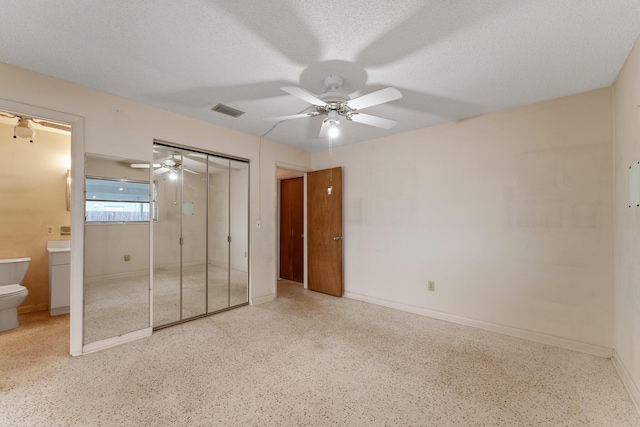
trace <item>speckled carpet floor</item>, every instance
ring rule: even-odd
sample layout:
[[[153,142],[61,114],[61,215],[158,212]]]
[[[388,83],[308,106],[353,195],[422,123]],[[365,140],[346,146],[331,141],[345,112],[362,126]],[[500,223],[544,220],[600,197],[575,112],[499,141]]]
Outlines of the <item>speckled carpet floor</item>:
[[[0,426],[352,426],[639,426],[639,418],[610,360],[350,300],[306,291],[298,285],[281,282],[278,300],[252,307],[247,306],[156,332],[153,336],[101,352],[75,358],[66,357],[68,341],[56,336],[57,324],[36,330],[25,323],[17,330],[0,333]]]

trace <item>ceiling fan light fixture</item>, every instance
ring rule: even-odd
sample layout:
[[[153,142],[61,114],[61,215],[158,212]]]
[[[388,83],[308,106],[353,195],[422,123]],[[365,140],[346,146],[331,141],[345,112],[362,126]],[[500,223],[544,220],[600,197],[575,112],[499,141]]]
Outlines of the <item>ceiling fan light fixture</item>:
[[[397,122],[393,120],[368,114],[362,114],[359,110],[379,105],[402,98],[402,92],[392,87],[388,87],[351,99],[350,96],[338,90],[342,85],[344,81],[339,75],[329,75],[324,80],[326,91],[320,95],[316,95],[298,87],[292,86],[281,87],[282,90],[310,104],[315,108],[315,112],[268,118],[264,120],[278,122],[267,131],[267,134],[281,122],[287,120],[324,115],[328,116],[322,122],[319,134],[321,138],[328,136],[335,137],[338,131],[337,127],[340,123],[340,115],[347,120],[384,129],[391,129]]]
[[[328,133],[329,137],[334,138],[338,136],[340,132],[338,126],[331,126],[328,131]]]
[[[327,125],[332,126],[336,126],[340,124],[340,121],[338,113],[336,110],[331,110],[328,112],[328,116],[324,121]]]
[[[32,143],[35,133],[34,129],[31,126],[28,119],[22,117],[18,117],[18,121],[14,128],[14,138],[18,138],[29,139]]]

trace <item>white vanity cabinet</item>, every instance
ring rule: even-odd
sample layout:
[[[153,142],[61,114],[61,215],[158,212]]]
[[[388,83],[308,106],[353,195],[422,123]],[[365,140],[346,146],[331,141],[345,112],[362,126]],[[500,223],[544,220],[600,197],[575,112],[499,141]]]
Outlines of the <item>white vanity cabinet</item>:
[[[49,260],[49,310],[51,316],[69,313],[70,309],[70,248],[69,241],[50,241],[47,245],[48,256]]]

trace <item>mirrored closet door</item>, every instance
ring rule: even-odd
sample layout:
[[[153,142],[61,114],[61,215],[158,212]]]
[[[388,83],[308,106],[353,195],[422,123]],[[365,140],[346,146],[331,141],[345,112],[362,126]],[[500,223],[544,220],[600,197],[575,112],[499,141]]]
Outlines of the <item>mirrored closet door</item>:
[[[230,220],[229,231],[231,238],[229,246],[229,306],[233,306],[248,303],[248,268],[249,238],[248,234],[249,226],[249,196],[248,192],[249,186],[249,167],[248,163],[234,160],[230,160],[229,167],[230,192],[229,215]]]
[[[249,171],[247,162],[230,159],[220,156],[157,143],[154,147],[154,180],[156,184],[155,199],[158,212],[153,225],[153,288],[154,328],[160,328],[248,303],[248,199]]]
[[[83,312],[83,346],[150,328],[150,242],[151,200],[150,163],[137,160],[92,154],[85,154],[85,202]]]

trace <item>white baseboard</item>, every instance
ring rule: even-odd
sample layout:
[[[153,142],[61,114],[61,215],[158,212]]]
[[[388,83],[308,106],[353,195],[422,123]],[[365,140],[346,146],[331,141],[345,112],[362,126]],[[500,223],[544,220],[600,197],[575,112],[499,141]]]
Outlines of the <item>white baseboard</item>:
[[[626,388],[637,411],[640,415],[640,391],[637,386],[634,382],[626,367],[620,358],[617,352],[614,349],[612,359],[615,367],[625,387]]]
[[[577,351],[611,359],[613,355],[613,350],[609,348],[558,337],[541,333],[534,332],[512,327],[471,319],[427,309],[367,296],[355,293],[345,292],[343,296],[351,299],[358,300],[399,310],[437,319],[499,333],[540,343]]]
[[[265,303],[271,301],[275,300],[276,297],[275,294],[270,294],[268,295],[256,298],[251,298],[250,305],[256,305]]]
[[[116,346],[122,344],[137,340],[142,338],[147,337],[152,335],[152,328],[150,327],[145,329],[124,334],[120,336],[106,339],[97,342],[84,345],[82,351],[82,355],[84,355]]]

